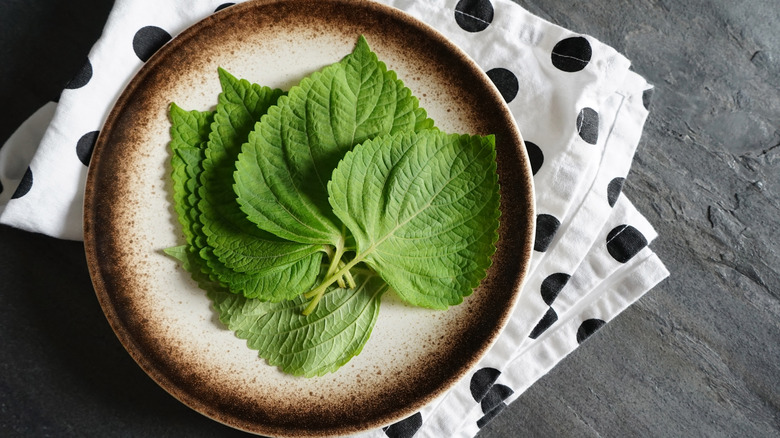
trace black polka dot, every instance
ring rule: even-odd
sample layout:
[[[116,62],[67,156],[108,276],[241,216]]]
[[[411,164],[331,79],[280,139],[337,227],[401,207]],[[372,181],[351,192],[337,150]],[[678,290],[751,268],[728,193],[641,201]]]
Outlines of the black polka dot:
[[[456,4],[455,11],[455,19],[458,25],[464,30],[470,32],[480,32],[487,28],[493,20],[494,11],[492,3],[488,0],[461,0]]]
[[[495,68],[487,71],[487,75],[495,85],[504,99],[507,103],[511,102],[517,95],[519,88],[518,80],[514,73],[507,69],[503,68]]]
[[[560,221],[552,215],[546,214],[539,214],[537,217],[534,250],[540,252],[545,252],[551,243],[560,225]]]
[[[577,332],[576,338],[579,345],[605,324],[605,321],[598,319],[589,319],[582,322]]]
[[[502,402],[493,409],[487,413],[477,421],[477,425],[480,429],[491,421],[508,406]]]
[[[644,90],[642,97],[643,103],[643,105],[647,111],[648,109],[649,111],[652,102],[652,98],[654,93],[654,88]]]
[[[582,37],[571,37],[560,41],[555,45],[552,51],[551,58],[553,65],[560,70],[567,72],[576,72],[585,68],[591,59],[592,55],[592,49],[590,44],[586,38]]]
[[[551,305],[560,292],[565,286],[570,279],[570,275],[563,273],[554,273],[545,278],[541,285],[541,294],[543,299],[547,305]]]
[[[507,386],[500,384],[495,384],[490,389],[481,402],[481,406],[483,413],[487,413],[499,406],[501,403],[515,392]]]
[[[154,26],[146,26],[137,31],[132,41],[133,49],[138,58],[145,62],[159,49],[172,38],[168,32],[161,28]]]
[[[489,367],[485,367],[475,372],[470,381],[470,391],[475,401],[481,402],[495,382],[501,373],[499,370]]]
[[[76,152],[79,159],[85,166],[89,165],[94,146],[99,134],[99,131],[93,131],[85,134],[77,141],[76,148]]]
[[[12,199],[20,198],[28,193],[32,187],[33,183],[33,175],[32,170],[28,167],[20,182],[12,196]]]
[[[85,63],[72,79],[68,83],[65,87],[67,89],[77,89],[82,87],[86,85],[90,80],[92,76],[93,72],[91,63],[88,58]]]
[[[597,112],[594,109],[585,107],[579,112],[576,123],[578,134],[587,143],[595,145],[598,140],[599,116]]]
[[[3,190],[3,185],[1,179],[0,181],[0,194],[2,194]]]
[[[540,147],[533,142],[525,141],[526,152],[527,152],[531,167],[533,175],[537,173],[543,164],[544,162],[544,156],[542,151]]]
[[[607,197],[608,203],[610,207],[614,207],[615,203],[616,203],[618,198],[621,193],[625,178],[621,177],[616,177],[609,182],[607,189]]]
[[[235,5],[235,3],[223,3],[216,8],[214,12],[217,12],[228,7]]]
[[[616,260],[621,263],[626,263],[648,244],[647,240],[641,232],[635,228],[629,225],[621,225],[609,231],[606,241],[607,249],[610,255]]]
[[[531,339],[535,339],[543,333],[558,320],[558,316],[554,309],[551,306],[545,314],[537,324],[532,331],[529,336]]]
[[[419,412],[413,415],[390,426],[383,429],[386,435],[391,438],[412,438],[422,425],[422,416]]]

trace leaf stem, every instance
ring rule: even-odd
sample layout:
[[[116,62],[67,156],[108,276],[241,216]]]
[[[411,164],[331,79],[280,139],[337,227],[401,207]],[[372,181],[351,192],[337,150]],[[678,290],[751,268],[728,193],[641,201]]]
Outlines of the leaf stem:
[[[356,283],[353,276],[352,277],[351,271],[347,270],[343,277],[345,280],[346,278],[346,286],[340,286],[343,288],[347,288],[352,289],[356,287]],[[345,264],[342,259],[340,262],[339,268],[343,268]]]
[[[329,278],[340,268],[342,264],[341,259],[345,251],[344,244],[344,239],[342,235],[342,239],[336,243],[335,248],[335,252],[329,253],[330,260],[330,264],[324,278]],[[345,287],[344,279],[340,277],[337,280],[340,287]]]
[[[323,247],[323,251],[327,254],[329,260],[332,260],[334,253],[334,248],[328,245],[324,245]]]
[[[303,312],[303,315],[309,315],[316,307],[328,287],[348,273],[350,269],[358,263],[363,260],[363,257],[356,257],[350,261],[330,276],[326,276],[325,280],[316,288],[304,294],[304,298],[312,298],[309,304]],[[352,281],[354,285],[354,278]]]
[[[339,268],[343,266],[343,262],[339,258],[338,262],[334,257],[335,253],[335,248],[329,245],[324,247],[324,251],[328,257],[329,263],[328,269],[326,273],[326,278],[330,276],[335,270],[336,263]],[[337,282],[340,288],[346,288],[345,282],[343,278],[338,278]]]

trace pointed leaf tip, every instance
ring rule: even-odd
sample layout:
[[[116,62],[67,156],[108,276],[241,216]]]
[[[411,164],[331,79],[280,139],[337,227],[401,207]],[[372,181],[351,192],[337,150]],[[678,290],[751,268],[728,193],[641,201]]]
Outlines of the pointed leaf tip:
[[[360,35],[356,44],[355,48],[354,53],[363,52],[369,52],[372,50],[371,49],[366,39],[363,35]]]

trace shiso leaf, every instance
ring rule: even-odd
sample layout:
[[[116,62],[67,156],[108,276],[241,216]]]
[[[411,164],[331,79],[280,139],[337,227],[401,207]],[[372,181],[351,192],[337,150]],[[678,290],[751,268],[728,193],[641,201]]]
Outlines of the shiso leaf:
[[[199,209],[204,233],[207,237],[208,245],[225,266],[235,271],[257,273],[272,270],[304,258],[309,257],[321,250],[321,246],[291,242],[259,229],[249,222],[238,206],[233,188],[233,174],[237,157],[250,132],[271,105],[275,104],[283,92],[279,90],[252,84],[245,80],[239,80],[223,69],[219,69],[219,77],[222,88],[208,141],[202,166]]]
[[[410,91],[372,52],[364,38],[360,37],[354,51],[342,60],[305,78],[278,101],[252,133],[238,158],[235,185],[238,201],[249,220],[260,228],[292,241],[314,244],[333,245],[337,251],[345,245],[347,236],[341,222],[333,213],[328,203],[327,183],[333,170],[347,151],[366,140],[379,135],[432,128],[433,124]]]
[[[440,309],[462,302],[463,297],[469,295],[485,275],[498,238],[499,210],[499,190],[494,137],[450,134],[430,130],[417,133],[402,133],[367,141],[348,153],[333,173],[328,189],[333,210],[353,235],[357,245],[355,258],[349,263],[363,261],[377,272],[402,299],[415,306]]]
[[[214,278],[233,292],[272,301],[278,301],[294,297],[310,288],[319,273],[323,253],[320,246],[286,241],[257,228],[245,218],[236,201],[236,196],[232,188],[236,158],[249,133],[271,105],[275,104],[283,92],[237,79],[225,70],[219,69],[219,76],[222,89],[206,146],[199,186],[197,207],[202,231],[207,243],[197,248]]]
[[[172,153],[171,160],[173,188],[174,207],[187,242],[192,245],[196,233],[192,230],[195,225],[195,219],[190,216],[190,211],[197,202],[195,191],[199,185],[198,178],[201,162],[203,158],[203,149],[207,141],[214,115],[212,111],[187,111],[181,108],[174,103],[169,106],[169,116],[171,120],[171,137],[170,148]]]
[[[233,155],[225,160],[225,139],[229,136],[212,136],[212,128],[223,125],[213,120],[219,118],[219,106],[216,116],[211,112],[185,111],[173,103],[170,108],[172,142],[171,147],[173,153],[171,159],[175,209],[188,245],[186,250],[200,257],[201,263],[189,262],[209,276],[210,280],[229,288],[233,292],[272,301],[278,301],[291,298],[310,288],[319,273],[322,255],[317,249],[308,248],[304,252],[299,248],[310,246],[283,241],[267,233],[263,235],[250,222],[246,228],[251,231],[245,235],[235,234],[232,220],[238,220],[238,216],[219,216],[222,211],[230,212],[229,206],[221,205],[224,209],[212,208],[211,204],[199,195],[210,195],[209,188],[219,190],[219,184],[205,188],[201,182],[206,166],[211,174],[220,171],[218,164],[233,164],[241,144],[233,147]],[[262,260],[270,254],[282,254],[288,258],[279,257],[257,269],[246,272],[237,271],[227,266],[217,257],[209,244],[206,229],[210,231],[212,238],[230,236],[241,240],[239,246],[241,250],[248,248],[260,251],[253,261]],[[233,210],[241,214],[230,186],[232,168],[225,173],[228,179],[227,191],[233,198]],[[256,108],[267,107],[269,103],[261,103],[255,92],[247,101]],[[201,221],[206,217],[198,207],[205,207],[216,220],[205,224]],[[235,79],[222,71],[223,81]],[[266,96],[266,100],[279,98],[277,93]],[[271,240],[258,242],[258,234]],[[233,140],[240,138],[240,133]]]
[[[221,321],[240,338],[246,339],[249,347],[256,350],[271,366],[277,366],[286,373],[308,377],[319,376],[336,370],[362,351],[377,320],[381,297],[388,287],[384,281],[369,270],[355,270],[356,287],[352,289],[331,288],[325,295],[313,313],[303,316],[302,311],[308,303],[302,297],[278,303],[265,303],[213,288],[208,292]]]

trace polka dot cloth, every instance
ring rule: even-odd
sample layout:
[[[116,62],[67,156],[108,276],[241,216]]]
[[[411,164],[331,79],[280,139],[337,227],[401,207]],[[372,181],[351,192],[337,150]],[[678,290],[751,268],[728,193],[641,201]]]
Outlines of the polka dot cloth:
[[[150,25],[140,28],[134,35],[132,43],[133,50],[136,55],[141,61],[145,62],[161,47],[172,38],[168,32],[159,27]]]
[[[508,0],[380,0],[430,24],[467,52],[484,70],[512,111],[524,137],[535,184],[537,208],[535,243],[528,276],[516,308],[503,333],[475,369],[440,398],[404,420],[360,435],[368,437],[472,437],[545,373],[665,277],[669,272],[648,246],[656,236],[652,227],[621,193],[650,107],[652,87],[629,69],[629,60],[592,37],[567,30],[538,18]],[[66,239],[81,239],[81,208],[86,171],[105,116],[130,77],[166,42],[196,21],[234,5],[216,0],[117,0],[103,34],[80,69],[64,89],[58,103],[50,102],[29,118],[0,150],[0,222]]]

